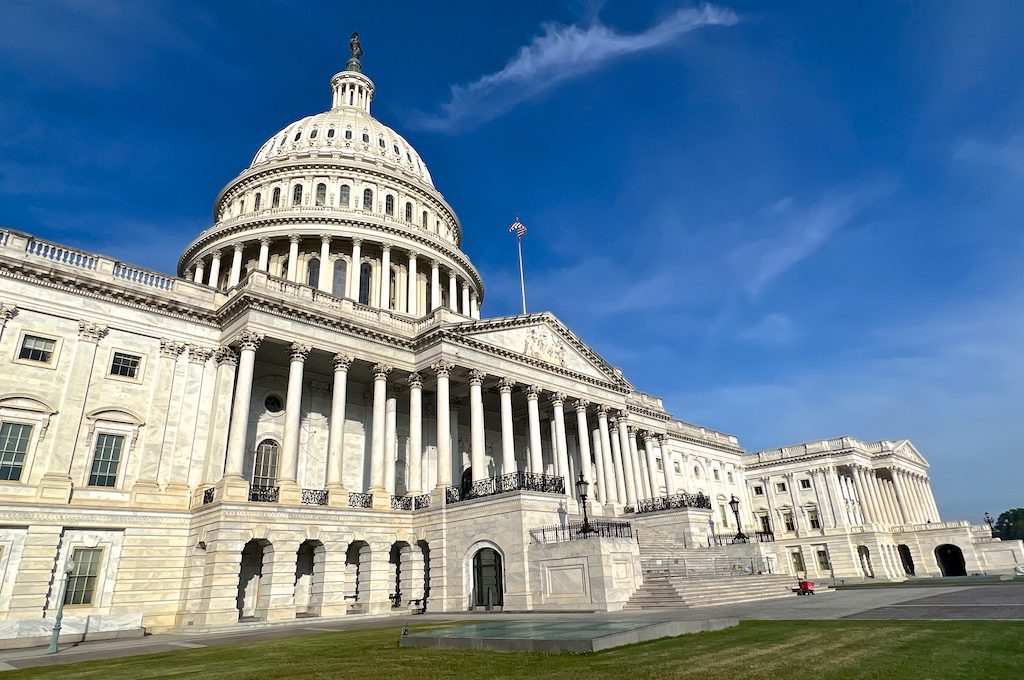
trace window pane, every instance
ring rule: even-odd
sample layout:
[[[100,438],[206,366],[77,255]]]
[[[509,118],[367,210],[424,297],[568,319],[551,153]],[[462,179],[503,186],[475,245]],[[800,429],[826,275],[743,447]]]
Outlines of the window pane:
[[[113,357],[110,375],[134,378],[137,377],[141,357],[137,356],[131,355],[125,353],[115,352]]]
[[[55,341],[53,340],[30,335],[26,335],[20,351],[19,358],[48,363],[52,359],[53,351],[55,347]]]
[[[74,566],[72,573],[68,577],[67,588],[64,601],[65,605],[74,605],[91,604],[99,572],[102,550],[98,548],[75,548],[72,555]]]
[[[11,423],[1,423],[0,428],[0,480],[15,481],[19,480],[22,472],[25,457],[32,429],[30,425]]]
[[[314,258],[310,260],[307,269],[307,285],[314,287],[318,287],[319,278],[320,264],[319,259]]]
[[[263,440],[257,448],[254,462],[253,487],[270,487],[276,485],[276,477],[278,465],[278,444],[272,440]]]
[[[97,438],[97,442],[89,482],[89,486],[115,487],[117,478],[117,471],[123,446],[124,437],[120,435],[100,434]]]
[[[339,297],[344,297],[346,292],[347,268],[347,261],[340,259],[335,261],[333,269],[332,294]]]
[[[345,184],[341,186],[339,196],[339,205],[343,207],[348,207],[350,200],[350,189],[349,185]]]

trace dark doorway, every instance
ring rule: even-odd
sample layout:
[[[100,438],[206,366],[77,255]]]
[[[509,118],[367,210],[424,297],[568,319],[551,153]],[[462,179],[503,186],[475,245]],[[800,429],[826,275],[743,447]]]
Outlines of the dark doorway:
[[[960,576],[967,576],[965,562],[962,551],[958,546],[950,544],[945,544],[938,546],[935,550],[935,554],[937,562],[943,577]]]
[[[915,576],[915,568],[911,552],[908,546],[904,544],[898,545],[898,550],[905,573],[910,576]]]
[[[503,606],[503,578],[501,557],[496,551],[490,548],[484,548],[477,552],[473,559],[473,599],[474,607],[490,608]]]
[[[471,468],[466,468],[461,475],[461,490],[463,499],[467,498],[472,486],[472,472]]]

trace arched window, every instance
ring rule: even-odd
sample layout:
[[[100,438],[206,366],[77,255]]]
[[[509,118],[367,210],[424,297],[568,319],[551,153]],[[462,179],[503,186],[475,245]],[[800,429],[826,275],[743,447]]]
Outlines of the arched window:
[[[394,197],[391,195],[387,195],[385,199],[385,211],[387,215],[394,216]]]
[[[334,128],[330,128],[327,132],[327,138],[333,138],[335,135],[335,130]]]
[[[292,206],[297,206],[301,205],[302,200],[303,188],[300,183],[293,188],[292,202]]]
[[[411,202],[407,202],[405,206],[405,213],[404,217],[405,221],[410,222],[412,221],[412,217],[413,207]]]
[[[369,304],[370,298],[370,289],[372,274],[372,270],[369,263],[365,263],[361,265],[360,270],[358,301],[363,304]]]
[[[370,137],[368,133],[364,132],[362,135],[362,140],[365,144],[370,142]]]
[[[300,139],[301,135],[301,131],[298,132],[297,131],[293,139],[293,142],[297,142]]]
[[[312,258],[309,262],[307,268],[307,285],[314,287],[318,287],[319,282],[320,262],[318,258]]]
[[[288,268],[288,258],[286,257],[281,259],[280,264],[279,278],[287,278]]]
[[[346,140],[351,140],[353,135],[352,134],[352,130],[348,129],[344,131],[344,136]]]
[[[274,188],[272,195],[272,208],[280,207],[281,195],[281,188]]]
[[[388,273],[390,274],[389,281],[389,309],[396,310],[398,307],[398,273],[394,268]]]
[[[254,211],[258,211],[261,206],[261,193],[257,192],[254,199]]]
[[[385,139],[381,138],[379,140],[379,147],[383,149],[387,148],[386,147]]]
[[[423,211],[422,214],[422,226],[424,229],[428,228],[428,215],[427,211]]]
[[[347,273],[347,262],[343,259],[339,259],[334,262],[333,269],[332,294],[338,297],[344,297],[346,293]]]
[[[316,138],[318,134],[318,130],[317,129],[313,129],[309,135],[310,139],[314,139]]]
[[[257,487],[271,487],[276,486],[278,469],[279,447],[276,441],[267,439],[260,442],[257,448],[254,459],[252,486]]]
[[[372,210],[373,204],[373,191],[368,188],[363,191],[363,210]]]
[[[398,146],[394,144],[393,149],[395,154],[400,156],[400,150]]]
[[[326,203],[326,195],[327,187],[325,183],[321,183],[317,185],[315,199],[315,205],[320,206],[324,206]]]
[[[342,184],[340,188],[339,195],[339,205],[342,207],[349,207],[350,199],[350,186],[346,184]]]

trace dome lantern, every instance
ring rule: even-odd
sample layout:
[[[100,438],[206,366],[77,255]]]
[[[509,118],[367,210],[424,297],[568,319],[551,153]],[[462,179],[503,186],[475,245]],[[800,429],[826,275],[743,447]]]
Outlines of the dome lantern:
[[[332,100],[332,109],[336,110],[345,107],[355,107],[369,114],[374,91],[374,86],[371,80],[362,73],[362,67],[360,59],[363,53],[358,32],[354,32],[349,40],[350,56],[345,69],[331,78]]]

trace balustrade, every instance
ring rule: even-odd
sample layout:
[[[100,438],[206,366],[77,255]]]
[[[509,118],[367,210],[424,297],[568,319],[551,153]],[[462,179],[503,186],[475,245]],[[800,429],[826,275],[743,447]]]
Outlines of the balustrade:
[[[372,494],[355,492],[349,492],[349,506],[356,508],[370,508],[372,505]]]
[[[204,505],[209,504],[213,502],[215,497],[215,487],[211,487],[204,490],[202,503]]]
[[[597,538],[633,538],[633,531],[630,522],[603,520],[591,520],[587,522],[576,520],[560,525],[531,529],[530,534],[533,540],[540,542],[559,542]]]
[[[324,489],[301,489],[301,503],[305,505],[316,505],[323,506],[328,504],[329,492]]]
[[[114,266],[113,273],[115,277],[134,283],[169,291],[173,290],[175,279],[158,273],[134,267],[117,261]]]
[[[636,513],[642,513],[684,508],[711,509],[711,499],[702,493],[693,494],[689,492],[670,496],[639,500],[637,504]]]
[[[516,491],[533,491],[556,494],[565,494],[564,478],[560,476],[548,475],[521,471],[478,480],[464,487],[446,487],[446,502],[450,504],[472,499]]]
[[[278,502],[279,498],[279,486],[250,486],[249,500],[255,502]]]
[[[413,497],[409,496],[397,496],[391,495],[391,509],[396,510],[413,510]]]
[[[415,497],[413,507],[416,510],[429,507],[430,503],[430,494],[423,494]]]
[[[47,259],[60,263],[89,270],[96,269],[98,257],[62,246],[30,238],[26,245],[26,254]]]

